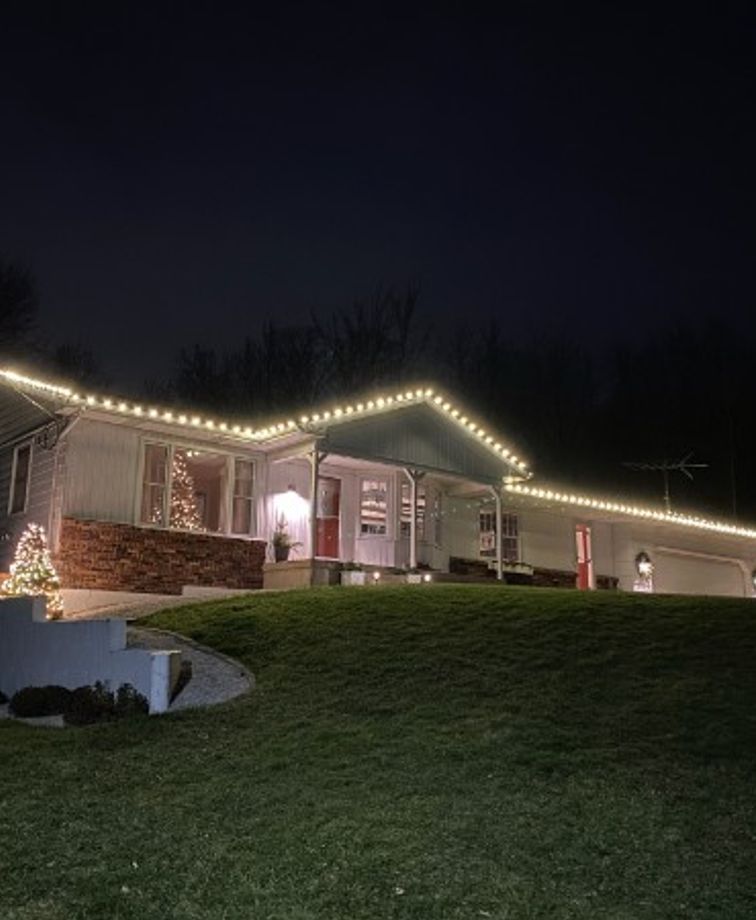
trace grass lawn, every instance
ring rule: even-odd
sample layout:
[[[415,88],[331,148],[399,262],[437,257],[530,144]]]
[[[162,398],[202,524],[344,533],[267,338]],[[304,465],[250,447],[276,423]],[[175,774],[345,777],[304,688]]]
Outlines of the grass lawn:
[[[100,918],[246,918],[281,920],[600,918],[618,920],[756,917],[756,610],[751,601],[642,597],[543,590],[450,586],[332,589],[255,596],[164,612],[151,619],[155,626],[177,630],[244,661],[259,683],[252,695],[213,709],[125,723],[56,732],[0,722],[0,917],[4,920]]]

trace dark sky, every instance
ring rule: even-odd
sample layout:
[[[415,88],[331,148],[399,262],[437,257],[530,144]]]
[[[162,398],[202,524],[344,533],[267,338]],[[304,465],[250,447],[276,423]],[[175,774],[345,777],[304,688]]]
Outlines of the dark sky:
[[[350,302],[380,285],[419,283],[425,313],[473,322],[495,313],[516,336],[568,328],[596,346],[676,318],[716,315],[753,329],[756,162],[754,75],[756,15],[745,5],[679,6],[606,4],[603,11],[577,5],[505,4],[507,12],[491,16],[468,4],[455,14],[369,5],[268,4],[267,14],[223,4],[56,4],[52,7],[23,3],[0,15],[0,253],[31,264],[42,292],[44,329],[57,339],[79,340],[93,348],[115,379],[134,384],[170,365],[179,346],[196,342],[231,346],[267,318],[291,322]]]

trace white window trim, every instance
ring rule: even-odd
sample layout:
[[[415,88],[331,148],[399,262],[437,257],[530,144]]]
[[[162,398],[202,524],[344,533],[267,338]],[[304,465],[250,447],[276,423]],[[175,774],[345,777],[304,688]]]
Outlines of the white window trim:
[[[197,442],[175,441],[158,437],[145,436],[140,439],[138,468],[134,505],[134,522],[136,527],[169,531],[180,533],[190,533],[213,537],[241,539],[257,539],[257,508],[258,494],[257,490],[259,466],[257,457],[241,454],[237,452]],[[226,461],[226,486],[223,504],[225,515],[225,527],[223,531],[187,530],[170,526],[169,514],[172,484],[173,453],[177,450],[195,450],[200,453],[213,453],[224,456]],[[150,444],[167,448],[167,471],[163,510],[164,524],[155,524],[141,521],[146,446]],[[253,465],[253,486],[251,523],[253,531],[248,534],[232,533],[232,518],[234,493],[235,459],[245,460]]]
[[[34,451],[33,446],[33,438],[22,442],[14,446],[13,453],[7,511],[8,517],[26,514],[28,509],[30,488],[32,475],[33,455]],[[13,504],[16,490],[16,476],[18,457],[18,452],[27,446],[29,449],[29,461],[23,506],[20,510],[12,511]]]

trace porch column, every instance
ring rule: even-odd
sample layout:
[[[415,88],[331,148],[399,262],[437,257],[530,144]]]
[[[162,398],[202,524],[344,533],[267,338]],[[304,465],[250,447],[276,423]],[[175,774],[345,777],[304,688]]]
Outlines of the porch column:
[[[417,568],[417,496],[418,490],[417,488],[419,480],[423,478],[424,473],[418,470],[408,468],[404,468],[404,472],[409,480],[410,486],[410,555],[409,566],[411,570]]]
[[[495,499],[496,515],[496,577],[499,581],[503,580],[503,540],[502,525],[503,521],[501,488],[496,487],[492,487],[492,491]]]
[[[317,547],[317,498],[319,475],[319,468],[322,455],[318,450],[316,445],[309,454],[311,478],[310,485],[310,497],[311,501],[309,527],[309,556],[313,561],[316,557]]]

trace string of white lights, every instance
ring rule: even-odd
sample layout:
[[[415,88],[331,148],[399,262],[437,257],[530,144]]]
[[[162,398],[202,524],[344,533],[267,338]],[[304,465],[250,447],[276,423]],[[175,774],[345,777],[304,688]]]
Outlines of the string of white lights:
[[[541,487],[530,486],[519,483],[507,483],[504,488],[509,492],[559,504],[585,508],[593,510],[604,511],[657,522],[668,523],[751,539],[756,539],[756,529],[749,528],[696,516],[664,511],[617,501],[606,500],[580,494]]]
[[[182,413],[92,394],[82,395],[68,388],[23,375],[8,369],[0,369],[0,376],[13,384],[57,397],[73,404],[121,415],[142,416],[157,421],[195,429],[204,429],[256,442],[264,442],[302,428],[315,429],[353,417],[361,417],[384,412],[399,406],[424,403],[451,419],[469,437],[477,441],[522,476],[530,476],[527,465],[484,428],[465,414],[444,396],[427,387],[412,389],[346,405],[300,417],[298,421],[292,418],[259,428],[206,418],[199,415]]]

